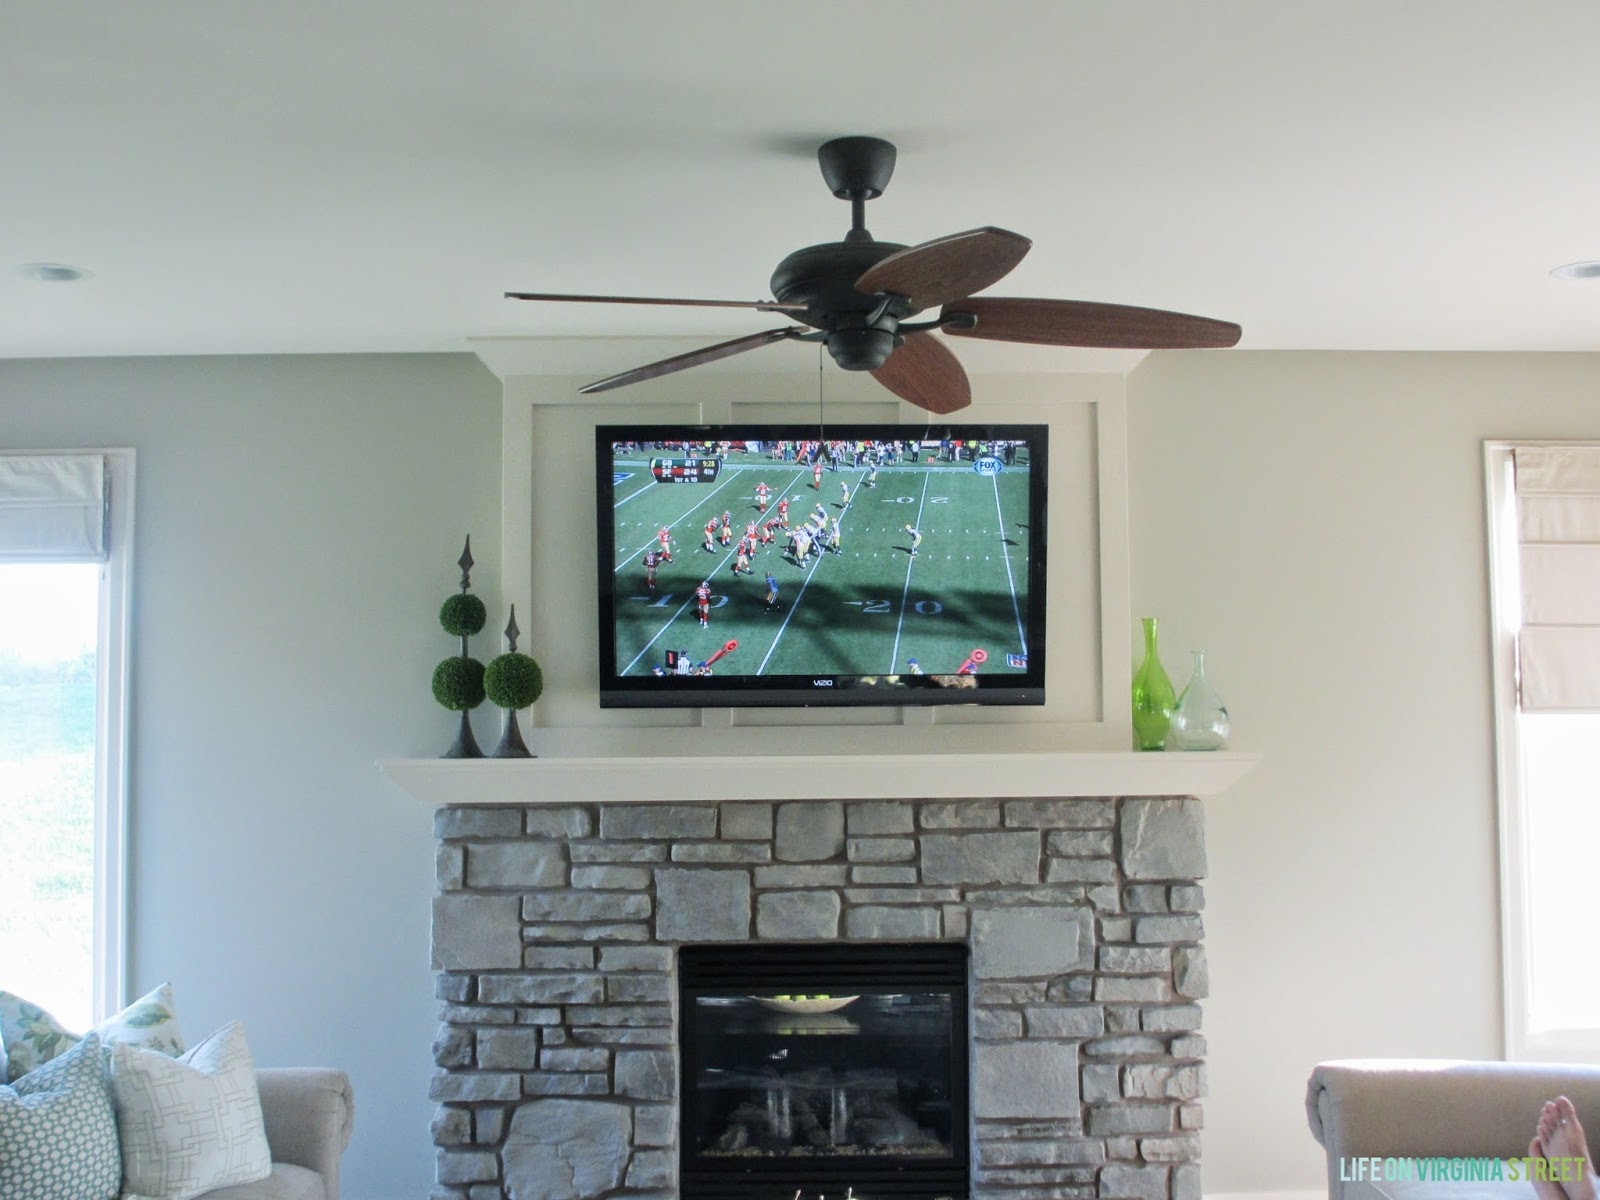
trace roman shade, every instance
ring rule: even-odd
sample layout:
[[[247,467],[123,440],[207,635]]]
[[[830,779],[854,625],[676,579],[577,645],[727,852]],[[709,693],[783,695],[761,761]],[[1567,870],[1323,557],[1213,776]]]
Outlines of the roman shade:
[[[1518,703],[1525,712],[1600,712],[1600,445],[1516,447],[1514,453],[1522,611],[1518,640]]]
[[[66,562],[107,560],[107,482],[104,456],[95,454],[0,454],[0,561]]]

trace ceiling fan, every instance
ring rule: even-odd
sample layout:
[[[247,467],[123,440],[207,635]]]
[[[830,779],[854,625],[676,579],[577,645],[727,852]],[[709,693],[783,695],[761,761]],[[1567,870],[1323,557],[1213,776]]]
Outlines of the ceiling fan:
[[[817,150],[823,178],[835,196],[852,204],[852,226],[841,241],[798,249],[779,262],[770,280],[773,301],[737,301],[511,292],[506,297],[521,300],[743,308],[783,314],[801,323],[748,335],[643,365],[585,386],[582,393],[600,392],[698,366],[786,340],[822,342],[841,369],[866,371],[901,399],[935,414],[951,413],[971,404],[970,383],[958,360],[933,333],[1000,341],[1083,347],[1141,349],[1233,347],[1242,335],[1238,324],[1175,312],[1107,303],[972,295],[1005,277],[1032,246],[1029,238],[987,225],[911,246],[875,240],[864,225],[865,202],[882,195],[895,169],[896,147],[876,137],[854,136],[829,140]],[[909,320],[934,307],[938,316],[921,321]]]

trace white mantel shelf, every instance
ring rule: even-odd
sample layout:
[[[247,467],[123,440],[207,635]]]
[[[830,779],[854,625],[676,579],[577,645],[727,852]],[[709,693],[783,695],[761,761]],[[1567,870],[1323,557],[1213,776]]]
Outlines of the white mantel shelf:
[[[1261,756],[1250,752],[1182,752],[958,753],[728,756],[544,757],[529,759],[397,759],[378,762],[383,774],[413,798],[431,805],[532,805],[588,802],[669,803],[757,800],[928,799],[1122,796],[1211,796],[1224,791],[1256,766]]]

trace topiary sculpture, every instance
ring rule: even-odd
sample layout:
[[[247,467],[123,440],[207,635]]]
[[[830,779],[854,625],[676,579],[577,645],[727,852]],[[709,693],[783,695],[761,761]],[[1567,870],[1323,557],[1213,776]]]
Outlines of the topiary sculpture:
[[[493,752],[494,757],[533,757],[522,736],[517,721],[517,710],[533,705],[542,693],[544,684],[542,670],[533,658],[516,650],[517,639],[520,633],[515,620],[515,610],[512,604],[508,624],[504,632],[509,646],[508,652],[493,659],[485,670],[483,683],[489,699],[507,712],[502,739]]]
[[[461,639],[461,653],[441,661],[434,670],[432,684],[433,696],[443,707],[460,713],[460,726],[455,741],[443,756],[449,758],[475,758],[484,756],[472,731],[469,713],[485,700],[485,666],[468,654],[468,638],[482,630],[487,620],[487,610],[481,599],[467,593],[470,586],[470,570],[474,563],[470,550],[470,534],[457,564],[461,567],[460,593],[449,597],[440,608],[439,621],[446,632]]]

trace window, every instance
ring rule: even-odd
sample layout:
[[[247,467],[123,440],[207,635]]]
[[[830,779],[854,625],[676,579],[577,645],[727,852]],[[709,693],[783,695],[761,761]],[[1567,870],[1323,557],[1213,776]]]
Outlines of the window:
[[[1600,993],[1593,987],[1592,924],[1600,839],[1600,443],[1487,443],[1490,567],[1500,819],[1504,998],[1508,1058],[1600,1062]]]
[[[122,1005],[124,960],[122,827],[125,808],[127,605],[131,541],[133,457],[131,450],[64,453],[0,453],[0,797],[0,843],[7,847],[6,868],[0,872],[0,961],[6,964],[5,988],[43,1005],[70,1028],[83,1028]]]

